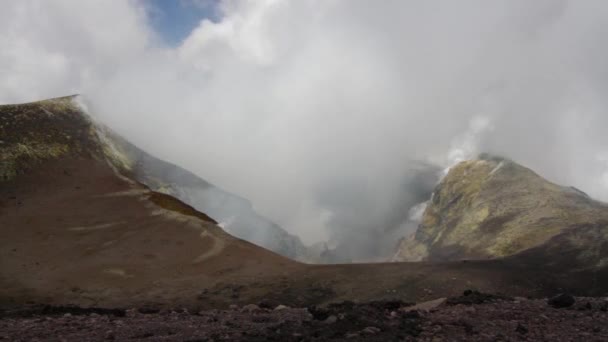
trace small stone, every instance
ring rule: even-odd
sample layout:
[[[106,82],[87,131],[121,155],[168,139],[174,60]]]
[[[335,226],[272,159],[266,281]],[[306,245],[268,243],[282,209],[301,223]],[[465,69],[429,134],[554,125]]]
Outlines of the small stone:
[[[277,311],[282,310],[289,309],[289,307],[284,305],[279,305],[273,310]]]
[[[572,295],[563,293],[549,299],[548,302],[549,305],[555,308],[565,308],[570,307],[575,304],[576,300],[575,299]]]
[[[125,312],[126,316],[131,317],[136,316],[138,312],[138,310],[134,308],[130,308],[132,309],[127,309]]]
[[[250,313],[261,310],[260,309],[260,307],[258,305],[254,304],[248,304],[241,308],[241,312],[246,312]]]
[[[472,323],[473,322],[472,320],[464,319],[459,319],[457,323],[457,325],[458,325],[462,326],[467,334],[474,334],[478,332],[476,330]]]
[[[67,313],[62,316],[64,317],[69,317],[73,316],[69,313]]]
[[[239,308],[238,305],[234,304],[231,304],[229,307],[230,310],[237,310]]]
[[[376,327],[371,326],[363,329],[362,332],[368,334],[372,335],[376,334],[382,330]]]
[[[323,323],[328,324],[332,324],[337,322],[337,317],[334,315],[329,316],[327,319],[326,318],[323,322]]]
[[[441,306],[446,302],[447,298],[439,298],[434,300],[428,301],[414,305],[414,306],[407,307],[401,310],[408,311],[430,311],[437,308]]]
[[[518,324],[515,330],[517,333],[524,334],[528,333],[528,328],[527,328],[521,324]]]
[[[113,331],[107,331],[105,334],[105,339],[108,340],[113,340],[115,339],[115,335]]]

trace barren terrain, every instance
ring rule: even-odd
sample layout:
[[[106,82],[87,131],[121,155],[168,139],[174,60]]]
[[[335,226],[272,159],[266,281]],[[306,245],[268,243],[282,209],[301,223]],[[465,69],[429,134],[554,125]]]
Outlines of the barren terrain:
[[[345,302],[322,308],[313,306],[306,308],[273,307],[251,304],[242,307],[234,306],[226,310],[210,310],[193,312],[183,309],[161,311],[149,308],[105,311],[50,307],[9,312],[0,321],[0,340],[21,341],[109,341],[118,340],[141,341],[403,341],[601,341],[608,339],[608,301],[604,299],[578,297],[570,307],[554,307],[545,300],[531,300],[524,298],[506,298],[470,292],[465,296],[437,300],[416,306],[396,301],[384,301],[361,304]]]
[[[604,259],[606,249],[605,226],[602,222],[577,226],[551,238],[545,243],[506,257],[483,260],[321,265],[304,265],[227,234],[210,217],[173,197],[148,189],[129,170],[130,162],[97,133],[93,124],[67,98],[17,106],[0,106],[1,133],[0,232],[0,337],[9,340],[74,340],[122,339],[143,340],[269,339],[288,340],[342,338],[389,340],[417,338],[432,341],[442,337],[465,340],[518,340],[532,335],[535,339],[555,340],[555,335],[570,341],[580,335],[599,340],[606,337],[605,297],[608,293],[608,267]],[[543,299],[478,303],[473,307],[445,306],[434,312],[410,313],[405,306],[438,298],[459,296],[466,288],[507,297],[545,298],[564,292],[583,297],[581,309],[550,309]],[[280,305],[302,309],[270,310]],[[263,309],[242,309],[252,302]],[[36,312],[35,305],[51,305]],[[81,309],[65,309],[73,304]]]

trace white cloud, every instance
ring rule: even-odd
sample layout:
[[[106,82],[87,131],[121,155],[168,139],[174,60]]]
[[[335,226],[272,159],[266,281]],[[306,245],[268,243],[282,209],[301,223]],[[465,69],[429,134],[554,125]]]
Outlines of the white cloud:
[[[145,14],[143,8],[127,1],[112,0],[106,1],[38,0],[3,2],[0,17],[0,101],[7,102],[29,100],[52,96],[60,96],[80,91],[87,86],[114,74],[126,64],[133,64],[145,50],[153,36],[145,23]]]
[[[497,153],[515,159],[560,182],[572,184],[608,201],[604,180],[605,164],[595,157],[608,149],[606,102],[608,60],[604,42],[608,29],[608,3],[601,1],[381,1],[226,1],[219,7],[223,18],[216,23],[205,21],[176,49],[160,49],[145,19],[141,1],[24,0],[4,3],[0,22],[0,102],[13,102],[83,91],[100,117],[128,138],[161,157],[187,167],[208,180],[252,200],[260,211],[311,242],[341,232],[326,225],[346,210],[328,205],[326,188],[339,192],[340,205],[355,208],[343,222],[365,222],[363,229],[372,231],[373,219],[393,212],[403,179],[413,160],[444,158],[460,138],[468,156],[477,151]],[[487,116],[492,128],[468,138],[470,121]],[[350,193],[365,197],[364,203],[350,197]]]

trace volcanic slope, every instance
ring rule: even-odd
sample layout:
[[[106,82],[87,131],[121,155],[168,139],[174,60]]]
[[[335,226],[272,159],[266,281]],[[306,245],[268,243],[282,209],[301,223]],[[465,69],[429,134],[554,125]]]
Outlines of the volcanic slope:
[[[451,169],[435,190],[424,214],[421,225],[413,236],[402,241],[395,259],[405,261],[433,260],[438,261],[497,258],[511,256],[533,248],[550,248],[566,237],[581,248],[580,260],[599,264],[608,262],[608,251],[605,244],[608,237],[608,205],[593,199],[575,188],[556,185],[544,179],[530,169],[509,160],[482,154],[479,159],[462,162]]]
[[[96,123],[95,128],[99,137],[104,144],[108,156],[124,170],[128,171],[133,178],[147,186],[152,190],[164,193],[175,197],[198,210],[204,212],[220,223],[226,231],[235,236],[263,247],[289,258],[304,261],[317,260],[317,254],[305,246],[298,237],[290,234],[278,225],[257,213],[249,201],[226,191],[208,182],[194,174],[178,166],[156,158],[135,146],[102,124]]]
[[[71,97],[0,107],[0,305],[9,306],[37,303],[114,307],[145,306],[225,307],[230,304],[244,304],[261,301],[298,306],[345,300],[364,301],[382,299],[397,299],[415,301],[456,295],[468,288],[526,296],[543,296],[565,289],[582,294],[604,294],[608,283],[606,265],[586,264],[586,268],[574,263],[562,264],[554,257],[563,250],[528,250],[507,259],[470,262],[440,263],[399,263],[332,265],[307,265],[296,262],[227,234],[211,218],[169,195],[152,191],[138,180],[128,157],[116,149],[115,139],[86,115]],[[585,244],[573,245],[566,238],[562,244],[577,254]]]
[[[228,273],[248,277],[298,267],[296,263],[227,234],[206,215],[168,195],[152,191],[132,178],[129,172],[129,160],[115,150],[112,143],[69,97],[29,104],[0,107],[1,164],[0,203],[0,279],[5,297],[30,297],[49,302],[95,302],[100,298],[109,305],[120,305],[127,298],[131,301],[171,301],[188,296],[183,293],[192,290],[194,284],[214,284],[221,274]]]

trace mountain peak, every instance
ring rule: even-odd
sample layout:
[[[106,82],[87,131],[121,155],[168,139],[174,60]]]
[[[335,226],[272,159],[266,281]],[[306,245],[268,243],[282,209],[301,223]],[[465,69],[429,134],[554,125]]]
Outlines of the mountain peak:
[[[483,154],[477,159],[464,161],[454,166],[436,188],[424,214],[422,221],[415,235],[401,241],[395,260],[440,260],[483,259],[509,256],[542,244],[576,224],[591,223],[608,218],[604,205],[591,199],[585,194],[570,187],[561,186],[547,181],[533,171],[508,159]]]
[[[79,95],[72,95],[29,103],[0,106],[0,181],[8,182],[22,175],[38,169],[43,163],[70,157],[96,161],[113,170],[116,175],[143,184],[152,190],[172,196],[221,222],[231,221],[231,225],[224,225],[226,230],[232,234],[286,256],[302,260],[309,260],[313,257],[299,239],[255,212],[252,205],[246,200],[222,190],[209,183],[192,173],[177,166],[154,157],[132,144],[108,127],[92,119]]]
[[[7,105],[0,106],[0,162],[0,180],[11,180],[19,174],[26,172],[41,161],[53,159],[67,155],[81,154],[97,150],[90,120],[74,100],[75,95],[23,104]]]

